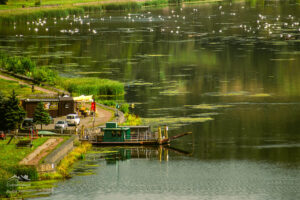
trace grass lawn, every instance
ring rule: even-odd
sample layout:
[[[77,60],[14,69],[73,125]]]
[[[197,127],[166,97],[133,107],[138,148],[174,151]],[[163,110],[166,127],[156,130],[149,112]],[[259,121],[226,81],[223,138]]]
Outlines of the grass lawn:
[[[21,97],[26,97],[30,95],[37,94],[43,94],[42,92],[35,90],[33,94],[31,88],[31,87],[26,85],[22,85],[17,82],[9,80],[0,79],[0,85],[4,86],[6,87],[0,87],[0,92],[4,93],[2,94],[6,96],[7,96],[11,94],[13,89],[14,89],[17,95]]]
[[[47,137],[39,138],[33,141],[33,146],[32,148],[28,147],[16,148],[17,139],[13,139],[11,143],[8,146],[7,144],[10,138],[10,137],[5,140],[0,140],[0,150],[1,154],[0,159],[0,167],[6,169],[12,166],[18,165],[18,164],[22,159],[39,146],[43,144],[45,141],[49,139],[49,137]]]

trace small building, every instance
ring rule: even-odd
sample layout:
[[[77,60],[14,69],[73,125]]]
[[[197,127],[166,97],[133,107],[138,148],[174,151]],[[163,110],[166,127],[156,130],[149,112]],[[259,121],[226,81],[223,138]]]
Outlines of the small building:
[[[107,122],[106,125],[106,127],[102,129],[104,132],[103,142],[125,142],[125,140],[130,140],[131,138],[130,132],[130,128],[124,127],[118,127],[116,122]]]
[[[58,117],[67,115],[75,112],[75,108],[74,101],[72,97],[59,97],[57,98],[37,99],[26,99],[22,100],[22,105],[27,114],[28,119],[29,118],[33,118],[35,110],[39,102],[43,102],[44,103],[44,107],[49,113],[51,117]]]

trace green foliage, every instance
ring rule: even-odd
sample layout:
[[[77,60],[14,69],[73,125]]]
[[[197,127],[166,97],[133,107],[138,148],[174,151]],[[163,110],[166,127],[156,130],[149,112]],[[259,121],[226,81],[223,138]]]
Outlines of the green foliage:
[[[96,101],[102,104],[110,107],[114,107],[114,109],[117,103],[116,101],[112,100],[98,100],[100,101]]]
[[[0,23],[5,23],[3,24],[12,23],[18,21],[18,22],[22,22],[30,20],[35,20],[41,18],[61,17],[65,17],[69,15],[76,15],[83,14],[85,9],[78,7],[69,8],[71,7],[54,8],[50,8],[46,7],[45,8],[37,10],[34,9],[30,10],[23,11],[16,13],[8,13],[1,15],[0,16]]]
[[[125,103],[126,104],[121,104],[120,108],[120,112],[121,111],[124,113],[128,113],[129,111],[129,104]]]
[[[0,160],[0,200],[2,196],[3,197],[9,197],[7,193],[5,192],[8,190],[15,189],[10,187],[7,183],[7,180],[15,174],[20,175],[24,174],[29,175],[30,179],[34,180],[38,179],[36,170],[31,167],[22,166],[18,166],[18,163],[32,151],[49,139],[50,138],[44,137],[43,138],[39,138],[33,141],[33,148],[16,148],[16,146],[17,140],[14,139],[8,146],[7,143],[9,139],[4,140],[0,140],[0,151],[1,153]]]
[[[139,9],[143,6],[142,5],[136,2],[128,2],[124,3],[112,3],[106,4],[102,6],[104,10],[110,11],[111,10],[130,10]]]
[[[141,118],[133,114],[126,113],[125,115],[126,121],[121,125],[126,126],[134,126],[141,125],[142,123],[142,122]]]
[[[41,6],[41,0],[36,0],[35,2],[35,6]]]
[[[37,84],[39,84],[43,82],[45,82],[51,85],[54,85],[57,81],[58,77],[58,73],[57,72],[50,69],[44,66],[43,67],[37,68],[34,70],[32,76],[34,80]]]
[[[30,74],[36,67],[36,64],[30,58],[26,57],[9,56],[5,54],[1,53],[0,56],[0,67],[1,67],[8,71],[24,75]]]
[[[41,126],[41,130],[42,128],[42,124],[46,124],[46,125],[50,124],[50,116],[48,112],[44,109],[44,104],[43,102],[39,102],[35,110],[33,120],[36,124],[40,124]]]
[[[28,177],[32,180],[38,180],[38,173],[35,167],[33,166],[23,166],[17,165],[13,167],[10,170],[12,173],[18,176],[23,175],[28,175]]]
[[[87,95],[93,95],[97,96],[102,95],[123,95],[124,93],[124,84],[117,81],[110,80],[106,79],[92,78],[84,78],[80,77],[82,78],[75,78],[63,79],[60,84],[62,87],[71,93],[78,95],[84,94]]]
[[[16,95],[14,90],[13,90],[11,95],[7,98],[5,98],[1,93],[0,98],[0,129],[4,131],[13,130],[18,129],[20,125],[24,119],[26,114],[22,107],[19,104],[20,102]]]
[[[7,182],[10,176],[10,173],[5,170],[1,168],[0,169],[0,197],[8,197],[7,193],[5,192],[9,189],[8,186]]]

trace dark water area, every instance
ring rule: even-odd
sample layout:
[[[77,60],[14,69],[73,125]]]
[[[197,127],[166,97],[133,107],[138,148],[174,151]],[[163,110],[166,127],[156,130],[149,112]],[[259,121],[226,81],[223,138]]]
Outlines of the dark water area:
[[[53,197],[72,199],[79,199],[86,195],[93,200],[98,198],[107,199],[132,199],[133,195],[140,199],[299,199],[300,173],[300,42],[300,5],[292,1],[258,1],[254,3],[219,3],[183,5],[172,7],[124,12],[90,13],[83,16],[70,16],[66,18],[46,19],[18,23],[0,27],[0,49],[11,54],[31,56],[38,64],[50,66],[64,76],[85,76],[114,79],[124,82],[126,87],[126,102],[135,103],[134,113],[142,117],[155,128],[159,125],[168,124],[170,128],[170,136],[190,130],[193,134],[174,142],[171,146],[189,152],[189,156],[170,153],[168,162],[159,162],[157,156],[153,159],[129,159],[110,166],[101,159],[97,161],[96,174],[91,176],[78,176],[53,189]]]

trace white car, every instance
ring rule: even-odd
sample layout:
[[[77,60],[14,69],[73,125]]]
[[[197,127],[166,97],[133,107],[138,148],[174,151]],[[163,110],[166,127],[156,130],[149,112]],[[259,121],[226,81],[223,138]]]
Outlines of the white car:
[[[58,121],[55,125],[55,129],[67,129],[68,125],[66,121],[63,121],[62,120]]]
[[[66,120],[69,126],[70,125],[79,125],[80,123],[80,119],[78,115],[76,114],[69,114],[68,116],[67,114],[67,119]]]

